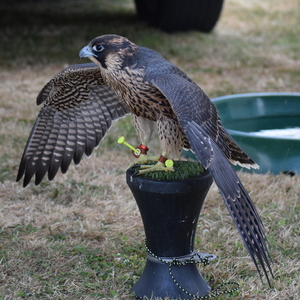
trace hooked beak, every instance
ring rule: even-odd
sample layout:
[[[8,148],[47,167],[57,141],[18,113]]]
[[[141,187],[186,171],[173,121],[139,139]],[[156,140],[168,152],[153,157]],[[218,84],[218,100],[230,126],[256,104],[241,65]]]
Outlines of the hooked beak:
[[[97,55],[95,55],[92,51],[91,47],[88,45],[84,47],[80,50],[79,55],[80,58],[88,57],[93,56],[97,57]]]

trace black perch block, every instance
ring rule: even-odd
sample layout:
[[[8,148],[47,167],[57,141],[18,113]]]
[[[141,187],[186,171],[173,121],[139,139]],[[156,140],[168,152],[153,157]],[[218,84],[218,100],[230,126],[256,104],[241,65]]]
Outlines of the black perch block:
[[[133,176],[134,170],[130,168],[127,172],[127,183],[131,190],[134,196],[140,211],[144,226],[148,251],[146,266],[143,273],[132,289],[138,298],[149,297],[161,297],[159,298],[169,297],[173,299],[191,299],[196,295],[202,297],[208,295],[210,287],[200,274],[196,265],[189,263],[180,266],[172,265],[170,274],[170,265],[164,262],[170,262],[175,258],[180,261],[186,261],[194,252],[194,240],[199,216],[205,198],[213,180],[208,170],[196,177],[178,181],[159,181],[147,179],[140,176]]]

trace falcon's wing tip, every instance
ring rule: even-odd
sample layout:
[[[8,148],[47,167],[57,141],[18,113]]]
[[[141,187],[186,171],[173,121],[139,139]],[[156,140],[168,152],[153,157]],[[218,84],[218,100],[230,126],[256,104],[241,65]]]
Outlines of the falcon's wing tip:
[[[32,177],[33,176],[27,176],[26,178],[26,173],[23,181],[23,188],[27,187],[31,181]]]
[[[16,182],[18,182],[22,179],[23,175],[23,174],[24,173],[19,171],[16,178]]]
[[[20,163],[18,173],[16,179],[16,181],[17,183],[21,181],[24,176],[23,185],[24,189],[28,184],[30,182],[27,182],[28,180],[28,176],[26,176],[26,165],[23,159],[22,159]],[[30,179],[29,181],[31,180],[31,176]]]
[[[257,265],[256,268],[263,283],[263,276],[264,275],[270,288],[272,287],[271,280],[274,279],[274,275],[272,269],[268,260],[264,262],[264,264],[263,265],[261,261],[260,264],[262,267],[262,272],[261,271],[258,267]],[[262,273],[263,272],[263,274]]]
[[[234,160],[230,160],[230,161],[234,166],[238,166],[249,169],[259,169],[260,167],[257,163],[253,162],[254,163],[242,163],[238,161]]]

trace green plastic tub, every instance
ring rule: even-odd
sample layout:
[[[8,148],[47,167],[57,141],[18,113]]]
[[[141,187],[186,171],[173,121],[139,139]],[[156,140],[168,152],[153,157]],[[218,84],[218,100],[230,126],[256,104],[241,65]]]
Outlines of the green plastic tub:
[[[257,93],[255,94],[239,94],[215,98],[213,101],[219,111],[223,124],[230,134],[239,145],[260,167],[258,170],[253,170],[250,172],[265,173],[272,173],[277,174],[282,172],[295,173],[300,173],[300,93]],[[237,168],[246,171],[249,171],[245,168]]]

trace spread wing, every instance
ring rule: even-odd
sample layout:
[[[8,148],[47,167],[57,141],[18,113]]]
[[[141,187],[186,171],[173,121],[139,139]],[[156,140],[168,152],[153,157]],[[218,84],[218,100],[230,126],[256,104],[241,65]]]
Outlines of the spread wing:
[[[40,111],[32,129],[22,157],[17,178],[18,182],[25,174],[24,181],[24,188],[35,174],[35,185],[39,184],[47,172],[50,181],[54,178],[59,168],[61,168],[62,174],[66,172],[72,160],[78,165],[84,153],[88,156],[92,153],[93,149],[97,147],[111,126],[112,121],[131,113],[118,99],[112,90],[106,85],[102,79],[99,68],[96,64],[90,63],[70,66],[59,73],[48,82],[38,95],[37,100],[37,105],[44,104]]]
[[[232,218],[251,257],[260,275],[262,269],[269,283],[268,270],[272,273],[269,261],[269,255],[265,239],[264,228],[252,201],[240,180],[228,160],[238,161],[242,164],[251,165],[255,164],[235,143],[223,127],[219,119],[218,114],[212,102],[197,85],[180,74],[175,73],[152,78],[151,80],[152,84],[161,91],[168,100],[180,123],[187,137],[192,151],[205,168],[209,170],[217,185]]]

